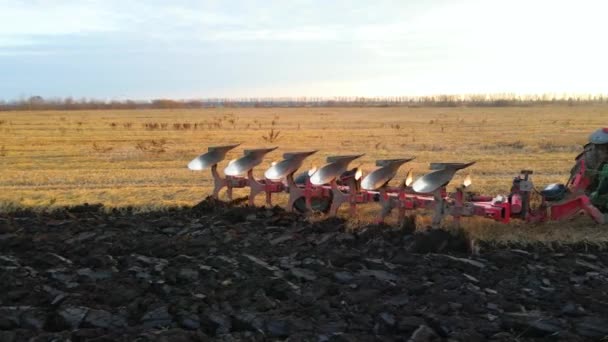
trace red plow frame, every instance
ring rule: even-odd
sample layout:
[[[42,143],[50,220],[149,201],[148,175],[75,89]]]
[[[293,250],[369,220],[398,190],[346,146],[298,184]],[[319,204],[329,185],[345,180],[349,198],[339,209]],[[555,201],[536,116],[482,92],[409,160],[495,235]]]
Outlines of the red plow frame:
[[[277,147],[246,150],[241,158],[230,161],[224,171],[224,178],[218,172],[218,163],[224,160],[226,153],[239,145],[209,147],[208,152],[192,160],[187,166],[192,170],[211,169],[214,184],[213,197],[218,198],[221,189],[225,187],[228,199],[232,199],[234,188],[249,188],[249,205],[253,205],[255,197],[261,193],[265,194],[266,203],[272,206],[272,195],[278,193],[288,193],[289,197],[285,210],[292,211],[311,212],[316,209],[335,217],[342,205],[348,205],[350,215],[356,215],[358,205],[372,202],[381,205],[377,221],[381,222],[396,209],[400,223],[409,212],[420,210],[432,210],[432,227],[439,227],[446,216],[452,217],[454,224],[459,225],[462,217],[482,217],[507,224],[513,219],[529,222],[559,221],[569,219],[579,214],[586,214],[599,224],[605,223],[606,217],[594,206],[583,190],[589,184],[583,162],[566,186],[555,184],[540,192],[542,199],[538,206],[532,208],[530,194],[535,191],[531,178],[532,170],[523,170],[513,179],[510,194],[493,196],[476,194],[469,191],[470,181],[469,177],[452,192],[448,192],[448,186],[457,172],[467,168],[475,163],[431,163],[431,171],[414,181],[410,171],[407,178],[398,186],[388,186],[400,167],[414,158],[383,160],[376,161],[377,168],[364,177],[360,168],[348,169],[350,163],[363,155],[332,156],[327,158],[327,164],[318,169],[313,169],[299,175],[295,175],[305,159],[318,151],[293,152],[285,153],[282,161],[273,164],[265,173],[263,179],[256,179],[253,174],[254,167],[260,164],[268,153],[274,151]],[[563,196],[552,198],[554,191],[563,191]]]

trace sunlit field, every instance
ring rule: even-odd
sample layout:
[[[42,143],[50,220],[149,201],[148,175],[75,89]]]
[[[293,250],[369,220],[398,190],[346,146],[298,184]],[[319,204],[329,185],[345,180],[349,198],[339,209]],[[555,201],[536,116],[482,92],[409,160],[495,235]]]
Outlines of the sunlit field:
[[[474,166],[459,173],[451,185],[458,185],[468,173],[474,182],[471,190],[488,194],[508,193],[512,179],[522,169],[534,169],[533,179],[538,189],[549,183],[566,181],[574,159],[592,131],[607,124],[608,106],[592,106],[551,106],[480,108],[411,108],[403,107],[369,108],[225,108],[190,110],[153,110],[0,112],[0,200],[4,211],[19,207],[49,208],[84,203],[102,203],[107,207],[135,206],[143,210],[178,205],[193,205],[209,194],[212,183],[209,171],[196,172],[186,169],[187,163],[213,145],[241,143],[243,148],[279,146],[256,171],[260,177],[272,161],[280,160],[283,151],[319,149],[318,153],[307,160],[303,169],[322,165],[327,155],[365,153],[364,157],[351,165],[363,167],[364,174],[372,170],[376,159],[416,156],[415,160],[403,166],[394,183],[401,181],[410,167],[416,176],[426,173],[430,162],[477,162]],[[470,229],[489,239],[517,239],[521,231],[533,229],[544,239],[554,239],[556,224],[533,227],[497,226],[484,220],[471,220]],[[577,227],[559,237],[564,240],[607,240],[608,235],[583,217],[565,225]],[[376,208],[374,204],[365,205],[361,219],[365,221]],[[227,160],[236,158],[243,153],[241,146],[227,155]],[[275,197],[280,205],[286,198],[285,194]]]

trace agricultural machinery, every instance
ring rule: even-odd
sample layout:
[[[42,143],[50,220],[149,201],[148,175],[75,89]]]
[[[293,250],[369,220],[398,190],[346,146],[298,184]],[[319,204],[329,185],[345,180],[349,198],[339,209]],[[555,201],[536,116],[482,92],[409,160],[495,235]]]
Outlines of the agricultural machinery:
[[[432,227],[437,228],[447,215],[458,225],[461,217],[479,216],[505,223],[515,219],[531,222],[556,221],[569,219],[581,213],[586,214],[599,224],[605,223],[608,210],[608,127],[594,131],[582,153],[576,157],[576,161],[567,184],[551,184],[540,191],[536,190],[531,178],[533,170],[523,170],[513,179],[509,195],[492,196],[478,194],[470,191],[471,180],[469,176],[450,193],[447,188],[456,173],[469,167],[475,163],[430,163],[430,172],[414,180],[410,169],[406,178],[396,186],[388,185],[402,166],[414,159],[413,157],[381,160],[376,161],[376,169],[363,177],[362,170],[358,168],[349,169],[349,165],[363,155],[344,155],[328,157],[324,166],[312,169],[296,175],[306,158],[314,154],[317,150],[283,153],[283,160],[274,163],[266,170],[262,179],[254,177],[253,168],[262,163],[267,154],[275,151],[277,147],[244,150],[243,156],[227,163],[222,176],[218,170],[218,164],[224,160],[227,153],[240,145],[230,145],[209,147],[208,152],[197,157],[188,164],[190,170],[210,169],[214,184],[213,197],[218,198],[221,189],[226,188],[227,197],[231,200],[234,188],[249,188],[248,202],[252,205],[257,194],[265,193],[266,204],[272,205],[272,194],[288,193],[286,210],[305,213],[316,211],[335,216],[342,205],[348,206],[350,216],[355,214],[359,205],[372,202],[380,206],[378,222],[382,222],[395,210],[401,223],[407,213],[419,210],[430,210],[432,214]],[[540,200],[535,201],[531,194],[540,193]]]

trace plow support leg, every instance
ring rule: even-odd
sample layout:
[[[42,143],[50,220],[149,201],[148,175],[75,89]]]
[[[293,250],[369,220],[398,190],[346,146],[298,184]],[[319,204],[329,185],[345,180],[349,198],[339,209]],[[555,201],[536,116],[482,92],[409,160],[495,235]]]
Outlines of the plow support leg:
[[[266,204],[270,207],[272,207],[272,196],[271,192],[269,192],[267,191],[265,195],[267,196],[265,196]]]
[[[389,216],[394,208],[399,204],[396,203],[399,203],[397,199],[392,198],[386,194],[386,188],[379,188],[379,200],[381,207],[381,211],[379,216],[378,223],[384,223],[387,216]],[[398,222],[402,221],[405,215],[405,208],[399,206],[399,213]]]
[[[233,188],[231,184],[228,184],[227,186],[227,190],[226,192],[228,200],[232,201],[233,197]]]
[[[286,178],[289,194],[288,202],[286,210],[288,212],[293,212],[295,203],[298,198],[305,196],[305,191],[297,186],[295,183],[294,178],[294,173],[290,173]],[[308,202],[307,200],[307,204],[308,206]]]
[[[348,203],[350,198],[350,194],[345,194],[338,188],[336,180],[335,179],[330,182],[333,198],[333,199],[329,213],[329,216],[333,217],[336,216],[338,211],[340,207],[343,203]]]
[[[599,209],[592,205],[584,205],[583,210],[598,224],[604,224],[608,218],[607,216],[602,213]]]
[[[312,187],[312,183],[308,180],[307,179],[304,191],[305,201],[306,207],[308,212],[312,214],[313,209],[312,208],[312,191],[313,191]]]
[[[442,195],[442,187],[433,192],[434,200],[434,212],[432,220],[432,226],[431,224],[432,229],[439,229],[445,212],[445,206],[444,199]]]
[[[254,206],[254,201],[256,196],[261,192],[266,192],[266,202],[269,206],[271,205],[270,198],[270,193],[266,191],[266,187],[265,184],[258,181],[253,177],[253,171],[249,170],[247,174],[248,180],[248,186],[250,187],[249,204],[250,206]]]
[[[463,188],[458,188],[456,194],[456,198],[455,205],[453,209],[453,217],[454,227],[456,228],[460,228],[461,218],[463,211],[464,199],[464,195]]]
[[[391,212],[393,208],[393,205],[391,199],[387,196],[386,191],[383,187],[379,191],[381,210],[380,215],[378,221],[378,223],[384,223],[386,218]]]
[[[563,220],[571,217],[582,211],[593,219],[596,223],[601,224],[605,223],[605,218],[601,211],[594,206],[593,205],[588,197],[584,195],[581,195],[563,203],[555,204],[550,207],[550,216],[551,220]]]
[[[217,170],[217,164],[214,164],[211,168],[211,172],[213,177],[214,183],[214,188],[212,196],[215,199],[219,199],[219,193],[221,189],[227,185],[227,183],[225,179],[221,177],[218,171]]]

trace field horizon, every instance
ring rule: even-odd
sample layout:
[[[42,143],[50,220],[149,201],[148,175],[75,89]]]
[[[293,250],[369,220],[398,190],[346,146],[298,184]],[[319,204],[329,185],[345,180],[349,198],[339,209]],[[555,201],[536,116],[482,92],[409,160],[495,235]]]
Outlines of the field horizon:
[[[0,99],[0,111],[75,110],[105,110],[164,109],[238,108],[282,108],[329,107],[333,108],[348,107],[438,107],[525,107],[549,105],[554,106],[573,106],[608,105],[608,94],[600,93],[577,93],[565,92],[535,93],[517,93],[501,92],[499,93],[477,93],[383,96],[329,96],[231,97],[191,98],[182,99],[162,97],[158,98],[113,100],[91,98],[57,97],[44,97],[37,95],[10,100]]]

